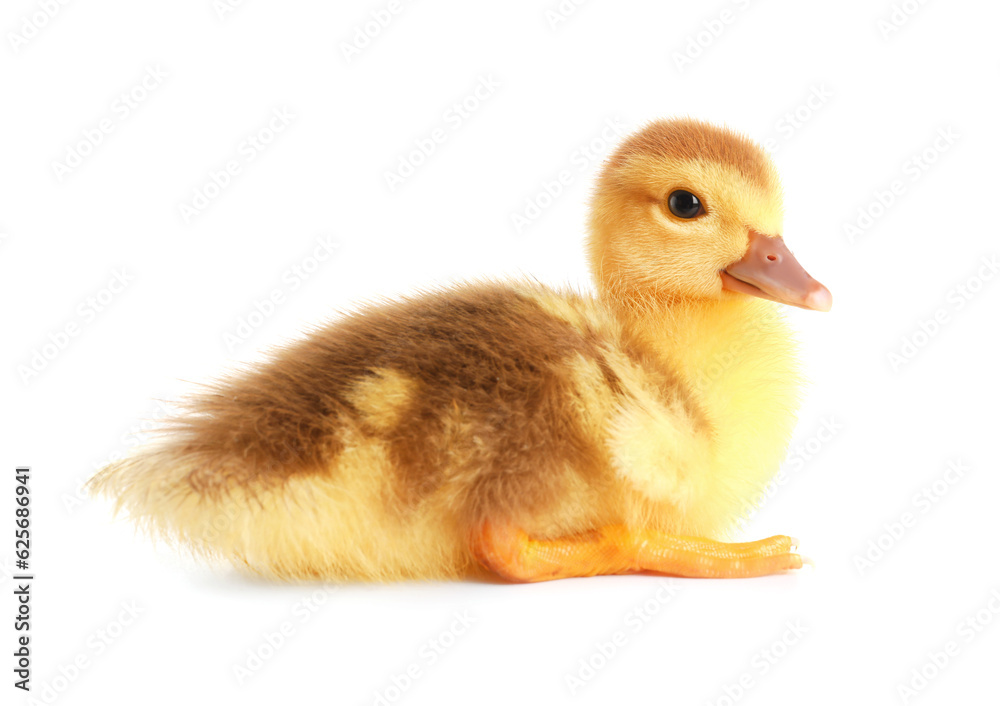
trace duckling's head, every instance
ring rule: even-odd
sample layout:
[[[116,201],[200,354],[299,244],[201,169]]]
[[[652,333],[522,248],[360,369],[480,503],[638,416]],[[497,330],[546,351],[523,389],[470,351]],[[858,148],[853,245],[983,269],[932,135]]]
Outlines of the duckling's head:
[[[625,140],[604,166],[592,203],[589,248],[591,268],[604,295],[635,306],[644,303],[667,304],[676,301],[754,296],[811,309],[828,311],[833,300],[828,290],[807,274],[784,244],[782,236],[782,194],[778,175],[768,155],[756,144],[733,131],[690,119],[655,121]]]

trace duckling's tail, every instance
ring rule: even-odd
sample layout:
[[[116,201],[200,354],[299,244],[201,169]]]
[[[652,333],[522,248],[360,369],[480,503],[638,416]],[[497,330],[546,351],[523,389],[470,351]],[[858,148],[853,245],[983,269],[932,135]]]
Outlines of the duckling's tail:
[[[141,450],[130,457],[110,464],[98,472],[87,484],[86,489],[91,495],[108,497],[113,500],[115,513],[125,512],[136,525],[152,538],[185,547],[203,558],[234,558],[238,556],[249,566],[247,550],[254,544],[253,537],[256,533],[250,525],[249,496],[245,488],[199,488],[192,481],[200,470],[200,460],[169,443],[160,443]]]
[[[383,455],[358,449],[341,463],[273,481],[267,475],[276,475],[272,464],[262,468],[245,456],[192,450],[182,439],[169,437],[101,470],[87,485],[92,494],[113,498],[116,511],[124,511],[145,533],[158,540],[187,549],[198,558],[228,561],[245,572],[285,580],[313,579],[387,581],[409,578],[452,578],[476,571],[475,562],[462,539],[461,528],[433,507],[404,517],[386,510],[384,478],[388,474]]]

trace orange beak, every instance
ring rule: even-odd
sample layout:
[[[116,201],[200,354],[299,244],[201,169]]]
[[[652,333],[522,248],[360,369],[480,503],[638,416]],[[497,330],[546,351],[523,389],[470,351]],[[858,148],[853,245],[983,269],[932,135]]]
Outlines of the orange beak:
[[[819,311],[829,311],[832,305],[832,296],[828,289],[809,275],[789,251],[780,236],[771,237],[753,230],[749,232],[749,246],[743,258],[725,269],[721,274],[723,289],[739,292],[781,303]]]

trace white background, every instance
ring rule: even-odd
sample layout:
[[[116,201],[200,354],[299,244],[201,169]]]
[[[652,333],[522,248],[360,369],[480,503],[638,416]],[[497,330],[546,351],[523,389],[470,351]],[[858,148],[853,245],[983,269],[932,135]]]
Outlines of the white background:
[[[61,704],[245,703],[373,704],[381,693],[392,703],[935,703],[995,702],[1000,635],[997,499],[998,279],[982,260],[997,255],[999,6],[986,2],[906,2],[907,14],[887,2],[585,2],[555,21],[556,3],[405,0],[389,24],[348,60],[343,48],[387,2],[245,2],[221,16],[216,3],[70,2],[48,19],[37,3],[19,0],[4,4],[0,120],[0,284],[2,288],[3,490],[11,514],[14,464],[33,466],[33,697]],[[168,399],[363,299],[472,276],[531,273],[548,282],[588,282],[581,245],[589,190],[601,157],[614,147],[608,121],[630,131],[649,119],[684,114],[725,123],[771,145],[786,187],[786,240],[805,267],[835,293],[831,314],[791,311],[812,381],[782,482],[745,530],[746,539],[786,532],[800,537],[817,571],[750,580],[664,582],[652,576],[607,577],[524,586],[462,583],[340,587],[274,585],[193,564],[168,549],[157,549],[78,490],[95,469],[136,443],[140,420],[160,415],[155,399]],[[242,170],[201,213],[186,222],[178,209],[233,158]],[[224,339],[276,287],[286,297],[246,341],[229,348]],[[438,127],[447,138],[393,191],[384,178]],[[240,144],[282,108],[295,117],[252,161]],[[293,289],[292,267],[309,267],[319,237],[335,238],[340,248]],[[13,624],[4,618],[4,703],[26,701],[12,685]],[[459,123],[447,112],[485,80],[500,85]],[[11,517],[4,520],[4,616],[13,616]],[[147,70],[166,74],[126,116],[119,95],[138,89]],[[545,184],[566,169],[573,182],[554,199],[545,200]],[[520,233],[513,221],[529,200],[546,206]],[[276,651],[264,639],[286,620],[294,631]],[[88,154],[67,175],[53,165],[78,149]],[[607,661],[597,649],[618,632],[623,643]],[[250,651],[269,657],[240,682]],[[462,610],[475,622],[459,636],[449,632]],[[120,293],[104,291],[117,271],[130,280]],[[85,142],[104,119],[111,128],[95,147]],[[953,642],[952,655],[940,669],[927,662]],[[451,645],[431,663],[432,639]],[[946,483],[950,461],[969,469]],[[878,202],[897,180],[895,199],[886,208]]]

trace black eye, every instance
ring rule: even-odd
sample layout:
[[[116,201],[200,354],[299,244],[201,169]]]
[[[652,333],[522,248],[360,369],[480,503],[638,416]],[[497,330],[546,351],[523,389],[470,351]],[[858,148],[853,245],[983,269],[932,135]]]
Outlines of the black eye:
[[[684,190],[675,190],[668,196],[668,206],[671,213],[679,218],[686,219],[694,218],[704,212],[701,201],[691,192]]]

